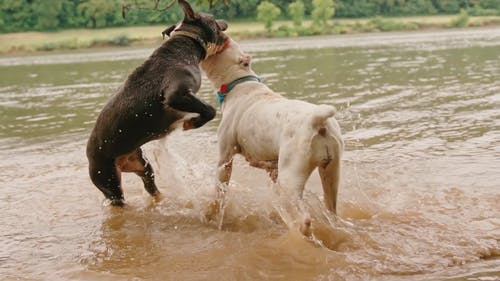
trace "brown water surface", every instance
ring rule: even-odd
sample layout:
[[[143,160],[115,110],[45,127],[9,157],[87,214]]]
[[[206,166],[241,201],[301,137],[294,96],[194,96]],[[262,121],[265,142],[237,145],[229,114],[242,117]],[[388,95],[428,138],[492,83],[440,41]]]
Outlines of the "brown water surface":
[[[0,58],[0,280],[490,280],[500,279],[500,28],[409,33],[392,33],[242,42],[243,47],[254,55],[254,68],[272,88],[288,97],[336,106],[346,144],[339,201],[339,218],[335,219],[323,208],[320,183],[316,171],[308,184],[304,198],[313,217],[314,239],[307,240],[288,228],[278,212],[282,208],[265,173],[251,168],[242,159],[237,159],[221,229],[203,219],[212,195],[217,150],[215,133],[219,118],[198,130],[175,132],[165,140],[146,144],[146,153],[156,169],[163,199],[154,203],[134,175],[124,175],[125,196],[129,204],[122,210],[103,205],[103,196],[88,179],[85,144],[98,112],[131,71],[145,59],[152,50],[109,50],[100,52]],[[199,96],[216,106],[216,99],[208,81],[204,80]]]

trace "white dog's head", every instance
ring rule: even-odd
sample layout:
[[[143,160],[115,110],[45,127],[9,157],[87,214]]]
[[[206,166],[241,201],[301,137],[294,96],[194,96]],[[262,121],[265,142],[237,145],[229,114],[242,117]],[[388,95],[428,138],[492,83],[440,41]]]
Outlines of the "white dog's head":
[[[251,68],[251,55],[243,52],[237,42],[230,39],[230,42],[224,51],[215,55],[211,56],[200,63],[202,69],[212,83],[215,89],[219,89],[222,84],[226,84],[241,77],[249,75],[256,75]]]

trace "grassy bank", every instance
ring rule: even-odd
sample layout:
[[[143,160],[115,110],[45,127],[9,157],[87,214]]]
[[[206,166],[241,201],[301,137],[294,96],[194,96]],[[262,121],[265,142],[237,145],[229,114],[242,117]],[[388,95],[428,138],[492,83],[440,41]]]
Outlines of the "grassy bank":
[[[330,22],[329,26],[325,28],[317,28],[310,20],[306,20],[300,28],[294,28],[291,21],[278,21],[274,23],[272,32],[267,32],[263,24],[256,22],[230,22],[228,33],[237,39],[268,37],[288,37],[327,34],[338,34],[406,30],[414,30],[436,28],[469,27],[493,25],[500,25],[500,16],[492,16],[470,17],[466,15],[448,15],[443,16],[408,17],[394,18],[348,19],[336,19]],[[29,32],[5,34],[0,34],[0,54],[9,54],[78,49],[93,48],[113,46],[155,46],[162,40],[161,32],[167,25],[162,26],[132,27],[97,29],[84,29],[66,30],[55,32]]]

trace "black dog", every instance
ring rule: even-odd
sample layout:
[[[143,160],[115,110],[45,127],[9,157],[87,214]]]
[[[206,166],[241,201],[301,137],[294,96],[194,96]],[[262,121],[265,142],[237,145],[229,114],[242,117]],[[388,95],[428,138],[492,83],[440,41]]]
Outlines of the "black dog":
[[[223,32],[228,26],[223,20],[215,20],[212,15],[194,12],[188,3],[183,0],[179,0],[185,15],[180,25],[173,25],[164,31],[170,38],[130,75],[121,88],[107,103],[101,111],[87,144],[87,153],[90,177],[92,181],[114,205],[124,205],[124,198],[121,186],[121,172],[133,172],[140,176],[148,193],[155,197],[159,192],[154,181],[154,174],[151,166],[142,154],[141,145],[165,136],[182,122],[185,130],[200,127],[215,117],[216,111],[213,107],[199,99],[194,94],[200,89],[201,79],[199,67],[200,61],[224,48],[228,38]],[[190,119],[183,117],[188,113],[198,113],[199,115]]]

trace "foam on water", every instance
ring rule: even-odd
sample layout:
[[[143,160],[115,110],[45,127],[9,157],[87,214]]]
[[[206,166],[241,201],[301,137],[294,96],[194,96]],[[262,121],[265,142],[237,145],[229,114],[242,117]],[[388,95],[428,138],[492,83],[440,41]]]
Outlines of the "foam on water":
[[[322,253],[328,257],[342,255],[348,266],[344,269],[351,274],[358,274],[361,268],[372,274],[420,274],[437,271],[453,266],[500,256],[498,232],[490,232],[500,223],[494,214],[498,212],[498,196],[489,200],[460,188],[436,190],[431,194],[418,191],[421,187],[398,183],[398,179],[389,176],[391,169],[384,169],[384,174],[379,174],[374,168],[362,163],[346,163],[344,173],[352,177],[342,183],[338,218],[330,214],[323,205],[319,182],[316,175],[308,184],[305,195],[306,206],[313,220],[311,237],[305,239],[294,227],[293,218],[297,210],[283,204],[273,191],[273,185],[265,173],[250,167],[241,159],[235,162],[235,174],[227,191],[227,202],[221,227],[222,231],[257,233],[269,230],[275,233],[285,231],[278,239],[290,248],[303,247],[310,249],[319,247],[329,251]],[[176,132],[182,136],[173,136],[165,142],[158,142],[150,151],[155,158],[154,163],[158,168],[162,184],[168,187],[163,195],[165,199],[156,204],[155,209],[166,216],[183,217],[218,228],[218,223],[205,222],[204,214],[214,196],[215,161],[202,159],[216,159],[214,136],[191,135],[187,132]],[[481,200],[481,210],[492,209],[490,216],[474,217],[477,212],[468,210],[476,200]],[[370,176],[359,170],[372,170]],[[455,217],[451,214],[458,210],[460,215]],[[406,171],[409,177],[414,171]],[[363,183],[358,178],[366,178]],[[398,175],[400,179],[406,176]]]

